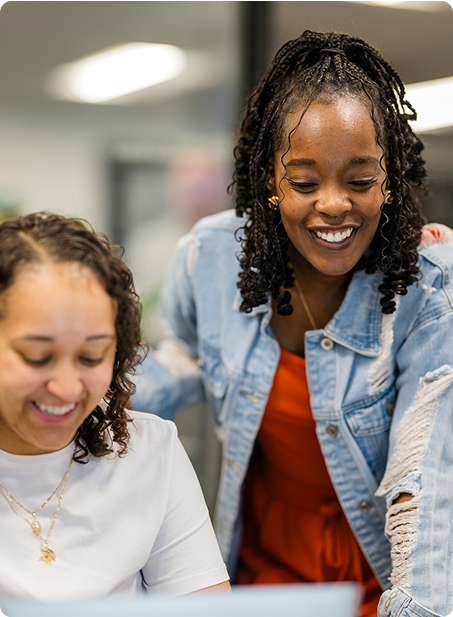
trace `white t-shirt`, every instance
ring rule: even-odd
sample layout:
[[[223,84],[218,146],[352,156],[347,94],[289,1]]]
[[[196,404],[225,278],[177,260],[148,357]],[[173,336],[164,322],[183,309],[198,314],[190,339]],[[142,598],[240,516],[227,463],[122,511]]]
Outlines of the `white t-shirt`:
[[[4,495],[0,495],[0,598],[13,596],[44,601],[58,601],[119,592],[141,592],[143,587],[176,595],[187,594],[229,579],[219,550],[197,478],[178,438],[175,425],[150,414],[128,412],[135,422],[128,424],[131,435],[127,454],[121,458],[113,455],[97,458],[90,456],[88,464],[73,463],[58,516],[48,542],[57,559],[49,567],[41,560],[40,539],[33,534],[30,526],[14,512]],[[13,496],[29,510],[35,510],[52,492],[65,474],[75,445],[71,444],[62,450],[48,454],[32,456],[15,455],[0,450],[0,479]],[[46,538],[57,504],[59,491],[36,516],[42,527],[41,535]]]

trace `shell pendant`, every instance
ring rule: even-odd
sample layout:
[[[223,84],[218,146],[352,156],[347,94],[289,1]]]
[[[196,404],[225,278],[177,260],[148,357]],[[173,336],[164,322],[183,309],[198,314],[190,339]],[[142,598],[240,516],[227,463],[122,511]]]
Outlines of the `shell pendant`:
[[[31,522],[31,527],[33,534],[38,536],[39,535],[41,531],[41,527],[40,523],[36,520],[34,519],[32,523]]]

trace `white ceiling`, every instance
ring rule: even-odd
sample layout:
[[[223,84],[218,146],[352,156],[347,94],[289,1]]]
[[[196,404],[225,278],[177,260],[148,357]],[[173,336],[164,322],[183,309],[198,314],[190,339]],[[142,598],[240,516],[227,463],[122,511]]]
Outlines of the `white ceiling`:
[[[126,1],[110,2],[22,1],[5,3],[0,12],[0,113],[7,114],[8,110],[29,109],[69,117],[81,114],[80,104],[50,101],[46,93],[45,84],[48,73],[57,64],[68,62],[106,47],[130,41],[143,41],[174,44],[192,50],[212,53],[219,63],[218,72],[226,93],[236,89],[238,77],[237,67],[239,52],[239,2],[191,1],[184,2],[154,1],[133,2]],[[297,36],[305,29],[345,31],[362,37],[382,50],[407,83],[453,75],[453,11],[446,2],[430,2],[435,11],[407,10],[340,1],[294,2],[268,2],[273,33],[270,43],[272,55],[284,41]],[[453,127],[427,136],[429,165],[436,175],[450,178],[453,158]],[[115,111],[104,106],[84,112],[87,116],[103,118],[145,118],[152,106],[156,117],[166,118],[161,101],[138,97],[129,107]],[[198,110],[189,112],[200,116],[194,126],[205,126],[206,107],[200,105]],[[419,8],[428,3],[420,1]]]
[[[175,44],[193,50],[220,52],[230,55],[229,43],[238,46],[236,41],[225,41],[224,31],[231,26],[232,9],[238,2],[121,1],[107,2],[26,1],[22,2],[7,2],[0,11],[0,103],[30,97],[36,101],[45,98],[43,83],[50,69],[57,64],[68,62],[106,47],[129,41],[144,41]],[[379,48],[400,73],[407,83],[453,75],[453,11],[446,2],[413,2],[407,4],[432,5],[436,11],[408,10],[366,5],[355,2],[284,1],[268,3],[274,35],[271,43],[272,53],[284,42],[299,35],[304,29],[337,30],[360,36]]]
[[[225,39],[224,30],[231,18],[231,2],[148,2],[43,1],[7,2],[0,11],[0,104],[26,99],[38,103],[47,99],[45,84],[48,73],[56,65],[69,62],[102,49],[122,43],[133,41],[173,44],[190,49],[219,53],[228,52],[228,43]]]
[[[386,58],[400,74],[405,83],[409,83],[439,78],[453,75],[453,9],[447,2],[413,2],[404,4],[432,8],[432,11],[403,9],[364,4],[356,2],[331,1],[323,2],[309,1],[305,2],[273,2],[276,21],[276,45],[280,45],[291,38],[298,36],[302,29],[343,31],[362,38],[382,51]]]

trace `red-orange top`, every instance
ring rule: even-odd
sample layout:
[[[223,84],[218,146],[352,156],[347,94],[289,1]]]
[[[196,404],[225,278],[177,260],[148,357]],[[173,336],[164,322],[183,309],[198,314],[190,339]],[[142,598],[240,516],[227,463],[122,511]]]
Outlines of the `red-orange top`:
[[[304,359],[283,350],[257,439],[257,448],[247,475],[244,491],[243,512],[243,536],[236,579],[237,584],[269,584],[307,582],[353,581],[363,583],[365,594],[361,617],[376,617],[378,601],[382,591],[359,546],[342,510],[328,473],[315,431],[315,425],[310,406]]]

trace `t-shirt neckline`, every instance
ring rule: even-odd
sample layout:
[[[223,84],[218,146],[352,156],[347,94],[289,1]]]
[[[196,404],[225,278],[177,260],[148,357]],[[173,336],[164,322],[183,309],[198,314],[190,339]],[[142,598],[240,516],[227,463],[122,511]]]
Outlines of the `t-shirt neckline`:
[[[0,459],[11,463],[32,465],[36,464],[45,463],[67,457],[70,452],[72,454],[74,447],[74,441],[73,441],[65,447],[56,451],[44,454],[34,455],[21,455],[8,452],[4,450],[0,449]]]

